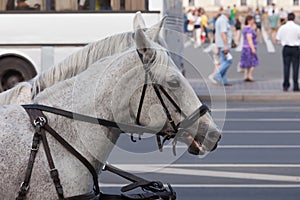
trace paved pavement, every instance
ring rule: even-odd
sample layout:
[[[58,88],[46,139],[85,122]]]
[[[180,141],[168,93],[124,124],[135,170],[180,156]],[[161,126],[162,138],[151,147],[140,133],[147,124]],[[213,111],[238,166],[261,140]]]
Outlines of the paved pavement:
[[[258,53],[260,64],[254,72],[255,82],[247,83],[243,81],[243,73],[237,72],[237,66],[238,68],[241,49],[241,45],[240,45],[235,49],[233,49],[233,63],[228,72],[228,81],[234,85],[230,87],[224,87],[212,84],[208,79],[208,75],[213,71],[212,50],[212,46],[207,44],[202,45],[200,48],[194,48],[193,42],[189,38],[185,38],[184,45],[184,59],[186,74],[186,76],[192,85],[199,97],[206,100],[212,97],[217,98],[222,98],[226,97],[227,100],[232,101],[251,101],[255,100],[260,101],[282,101],[297,102],[300,98],[300,92],[292,92],[292,86],[289,92],[282,92],[282,80],[283,68],[281,54],[281,46],[277,44],[273,44],[271,40],[269,39],[265,30],[263,30],[263,42],[258,45]],[[242,44],[242,38],[240,43]]]
[[[299,104],[261,103],[235,103],[228,103],[227,108],[212,109],[212,113],[215,120],[223,130],[223,135],[219,146],[216,151],[203,158],[199,158],[185,152],[186,146],[179,143],[177,156],[173,156],[171,147],[166,146],[164,152],[150,153],[157,149],[154,137],[145,138],[133,144],[128,136],[122,136],[108,160],[123,169],[137,173],[141,176],[150,180],[159,180],[165,183],[169,182],[174,186],[180,200],[197,200],[201,199],[218,200],[283,200],[294,200],[299,199],[300,191],[300,115],[300,109]],[[100,185],[104,192],[118,193],[119,189],[128,182],[105,171],[101,176]],[[226,120],[219,116],[226,111]]]

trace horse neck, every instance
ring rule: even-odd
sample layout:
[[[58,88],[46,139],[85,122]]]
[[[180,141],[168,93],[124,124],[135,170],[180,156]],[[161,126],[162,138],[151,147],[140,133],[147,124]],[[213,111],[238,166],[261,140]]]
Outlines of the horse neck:
[[[109,70],[105,71],[105,67],[101,68],[97,65],[83,72],[77,76],[57,84],[43,91],[36,97],[35,102],[41,104],[48,105],[78,113],[109,120],[113,120],[113,117],[110,106],[111,96],[110,88],[113,84],[107,74],[110,74]],[[83,152],[83,156],[87,157],[89,161],[93,163],[95,168],[100,169],[100,163],[104,163],[108,157],[112,149],[114,144],[118,138],[119,134],[113,133],[112,130],[102,126],[67,119],[57,115],[47,114],[49,124],[76,149],[81,152]],[[101,66],[107,66],[112,60],[108,59],[101,62]],[[97,105],[99,101],[101,104]]]
[[[119,135],[111,130],[103,126],[81,122],[76,120],[76,114],[74,121],[61,116],[45,113],[48,119],[50,126],[89,161],[91,163],[98,173],[100,173],[102,168],[102,164],[105,163]],[[92,100],[94,99],[94,91],[97,86],[95,77],[98,77],[92,74],[85,73],[86,75],[79,76],[59,83],[45,90],[36,97],[35,101],[38,103],[52,106],[79,113],[110,120],[112,115],[109,111],[109,98],[108,91],[99,91],[98,95],[103,97],[103,103],[97,112],[94,108],[95,104]],[[49,143],[56,167],[59,171],[62,182],[62,184],[67,191],[66,196],[78,195],[92,191],[93,182],[92,177],[88,170],[73,156],[68,152],[56,141],[52,137],[48,137]],[[69,167],[66,168],[66,163]]]
[[[35,96],[46,88],[58,82],[65,80],[74,76],[80,73],[85,70],[91,65],[102,58],[124,51],[128,47],[132,46],[133,39],[132,37],[132,33],[128,32],[109,37],[105,39],[92,43],[70,56],[62,62],[56,65],[42,73],[33,80],[33,95]]]

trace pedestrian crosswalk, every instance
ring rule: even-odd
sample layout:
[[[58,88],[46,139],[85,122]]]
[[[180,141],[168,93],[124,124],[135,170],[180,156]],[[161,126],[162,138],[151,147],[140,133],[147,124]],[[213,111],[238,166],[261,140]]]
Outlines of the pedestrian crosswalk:
[[[273,43],[267,32],[265,28],[263,26],[262,30],[262,34],[263,42],[262,44],[259,44],[259,48],[262,45],[264,45],[266,48],[268,53],[275,53],[276,51],[275,44],[273,44]],[[211,44],[207,45],[202,45],[201,48],[204,53],[209,53],[214,51],[215,45],[214,44]],[[192,39],[186,39],[184,43],[184,48],[193,47],[194,42],[193,41]],[[234,47],[234,51],[239,52],[243,51],[242,50],[243,41],[243,37],[241,37],[240,40],[239,44],[235,49]]]

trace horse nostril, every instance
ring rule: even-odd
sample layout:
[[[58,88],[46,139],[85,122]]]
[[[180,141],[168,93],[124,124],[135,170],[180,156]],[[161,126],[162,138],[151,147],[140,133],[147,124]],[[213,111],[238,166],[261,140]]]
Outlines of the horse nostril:
[[[217,148],[218,144],[218,143],[221,139],[221,135],[220,135],[217,141],[214,146],[211,150],[212,151],[213,151]]]
[[[219,143],[214,144],[216,145],[210,150],[213,151],[217,148],[218,144]]]

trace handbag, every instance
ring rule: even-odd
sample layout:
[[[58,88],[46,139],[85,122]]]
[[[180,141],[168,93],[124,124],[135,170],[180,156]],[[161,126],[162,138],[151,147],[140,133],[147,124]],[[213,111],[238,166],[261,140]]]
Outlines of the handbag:
[[[187,26],[187,30],[189,31],[193,31],[194,29],[194,24],[190,24],[190,22]]]

